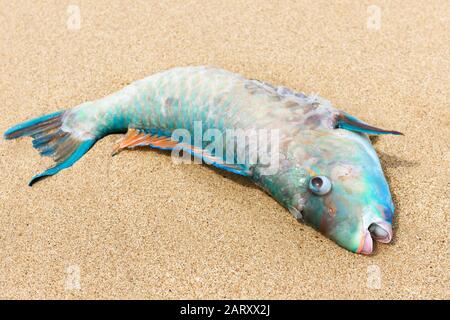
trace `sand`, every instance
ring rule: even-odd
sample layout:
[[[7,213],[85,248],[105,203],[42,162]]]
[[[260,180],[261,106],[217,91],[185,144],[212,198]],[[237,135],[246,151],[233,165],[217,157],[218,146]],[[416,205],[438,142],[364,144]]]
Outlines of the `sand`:
[[[171,67],[193,65],[214,65],[255,78],[307,92],[316,92],[329,99],[337,106],[376,126],[405,132],[403,137],[380,137],[375,144],[391,188],[396,206],[395,239],[391,245],[379,245],[374,256],[363,256],[350,253],[307,226],[300,224],[280,205],[246,180],[202,165],[175,166],[165,153],[143,150],[125,152],[114,158],[109,156],[117,135],[100,140],[74,167],[29,188],[27,181],[52,163],[48,158],[40,158],[28,139],[0,142],[0,298],[171,298],[257,298],[304,299],[317,298],[386,299],[449,298],[449,134],[450,6],[448,1],[318,1],[120,1],[75,0],[70,2],[80,9],[81,24],[76,21],[77,7],[68,7],[68,1],[29,1],[13,2],[2,0],[0,4],[0,72],[0,132],[21,121],[107,95],[140,78]],[[378,8],[382,19],[376,21]]]

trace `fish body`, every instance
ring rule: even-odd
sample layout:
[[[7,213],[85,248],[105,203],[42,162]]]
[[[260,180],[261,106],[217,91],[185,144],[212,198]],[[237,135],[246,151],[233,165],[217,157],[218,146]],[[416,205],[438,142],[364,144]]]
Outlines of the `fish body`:
[[[386,131],[371,126],[333,107],[330,102],[315,95],[307,95],[212,67],[186,67],[171,69],[132,83],[121,90],[104,98],[25,122],[7,130],[4,136],[8,139],[29,136],[34,138],[33,145],[45,156],[53,157],[57,165],[32,178],[30,184],[70,166],[85,154],[96,141],[111,133],[127,133],[114,149],[114,154],[124,149],[140,146],[182,151],[219,168],[248,177],[283,205],[298,219],[306,222],[352,252],[370,254],[373,249],[373,239],[388,243],[392,238],[392,220],[394,209],[389,189],[378,158],[366,134],[400,134],[395,131]]]

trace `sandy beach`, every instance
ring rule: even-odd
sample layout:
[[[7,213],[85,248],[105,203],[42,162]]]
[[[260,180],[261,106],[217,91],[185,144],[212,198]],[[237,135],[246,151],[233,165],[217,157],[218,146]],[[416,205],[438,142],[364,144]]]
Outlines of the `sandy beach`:
[[[175,165],[167,153],[148,150],[125,151],[112,159],[111,150],[119,135],[109,136],[101,140],[73,167],[29,188],[27,184],[30,178],[52,164],[50,158],[43,158],[33,149],[29,138],[11,141],[0,140],[0,298],[110,299],[193,299],[197,298],[338,299],[449,299],[449,197],[450,5],[448,1],[191,1],[27,1],[13,2],[0,0],[0,111],[0,132],[19,122],[105,96],[140,78],[175,66],[213,65],[257,79],[309,93],[314,92],[330,100],[336,106],[378,127],[401,131],[406,135],[379,137],[375,145],[391,189],[396,207],[394,242],[388,245],[377,245],[375,256],[362,256],[346,251],[311,228],[296,221],[288,211],[246,179],[202,165]]]

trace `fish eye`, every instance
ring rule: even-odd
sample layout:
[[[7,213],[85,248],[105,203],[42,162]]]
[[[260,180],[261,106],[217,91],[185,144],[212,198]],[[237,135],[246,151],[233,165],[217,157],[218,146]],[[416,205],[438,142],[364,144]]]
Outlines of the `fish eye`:
[[[332,184],[329,178],[324,176],[316,176],[311,178],[309,184],[309,188],[314,194],[319,195],[324,195],[328,193],[331,189]]]

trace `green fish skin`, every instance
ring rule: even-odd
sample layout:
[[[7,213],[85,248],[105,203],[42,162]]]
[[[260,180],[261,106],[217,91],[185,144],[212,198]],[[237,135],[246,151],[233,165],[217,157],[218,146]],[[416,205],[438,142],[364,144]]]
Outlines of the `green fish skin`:
[[[98,100],[84,103],[71,109],[60,111],[18,124],[3,133],[6,140],[30,135],[33,139],[33,145],[44,156],[50,156],[56,161],[56,165],[33,177],[29,185],[71,166],[89,150],[97,140],[111,133],[127,133],[115,148],[115,153],[127,148],[146,146],[190,154],[206,163],[237,174],[247,176],[285,207],[298,219],[310,225],[343,247],[353,252],[367,254],[374,252],[373,240],[385,243],[391,242],[394,207],[389,189],[376,153],[367,134],[401,134],[396,131],[387,131],[371,126],[352,116],[333,107],[330,102],[316,95],[307,95],[212,67],[183,67],[167,70],[134,82],[117,92]],[[266,133],[255,140],[229,137],[229,133]],[[214,133],[214,139],[204,139],[208,133]],[[248,156],[250,150],[256,151],[256,158]]]

